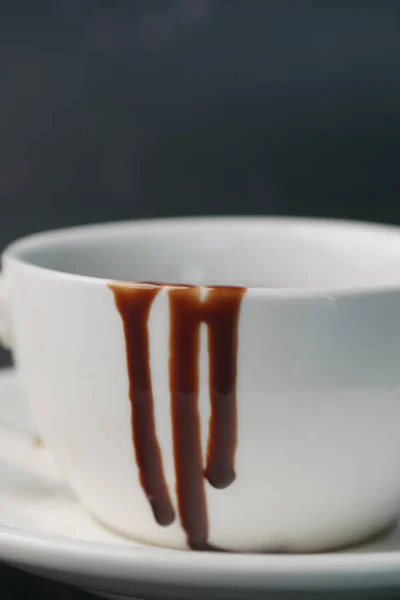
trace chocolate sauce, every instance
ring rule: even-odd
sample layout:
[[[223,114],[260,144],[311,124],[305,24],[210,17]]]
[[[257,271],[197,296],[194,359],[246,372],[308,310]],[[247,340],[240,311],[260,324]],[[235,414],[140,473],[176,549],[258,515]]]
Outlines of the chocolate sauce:
[[[170,313],[170,352],[169,367],[171,410],[177,501],[181,524],[186,533],[189,547],[199,550],[214,549],[208,543],[209,532],[204,478],[216,489],[227,488],[235,479],[235,457],[237,442],[236,373],[238,339],[238,325],[241,302],[246,288],[232,287],[208,287],[204,300],[197,286],[168,286]],[[171,524],[174,514],[164,475],[160,450],[156,435],[149,360],[148,319],[151,304],[163,285],[152,283],[133,286],[117,284],[111,286],[124,328],[132,410],[132,427],[136,458],[142,486],[152,507],[157,522],[162,525]],[[211,410],[206,464],[204,468],[201,444],[201,426],[198,408],[199,381],[198,362],[200,346],[200,325],[206,323],[208,330],[209,373],[209,390]]]
[[[148,318],[151,304],[161,288],[155,286],[145,285],[135,287],[116,285],[109,285],[115,296],[115,302],[122,319],[124,329],[131,409],[132,435],[141,484],[150,504],[157,523],[164,526],[171,524],[175,518],[175,514],[165,478],[161,453],[156,434],[149,354]]]

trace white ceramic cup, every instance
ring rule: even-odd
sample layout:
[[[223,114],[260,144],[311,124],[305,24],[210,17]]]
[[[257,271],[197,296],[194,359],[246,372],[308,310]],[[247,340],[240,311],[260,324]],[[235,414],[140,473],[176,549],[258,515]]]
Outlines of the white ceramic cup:
[[[171,548],[217,548],[238,551],[316,551],[355,543],[385,528],[400,515],[400,232],[397,228],[344,222],[277,218],[212,218],[164,220],[90,226],[35,235],[12,244],[4,253],[0,314],[4,342],[10,342],[37,428],[80,501],[104,524],[132,538]],[[212,307],[205,313],[212,285],[246,286],[237,304],[237,331],[234,318],[219,330]],[[222,448],[214,466],[220,476],[231,459],[237,477],[215,487],[205,478],[209,435],[219,417],[216,429],[229,447],[230,459]],[[231,388],[215,390],[214,409],[229,412],[211,415],[211,396],[225,360],[230,361]],[[207,336],[214,336],[219,353],[210,388]],[[172,376],[171,336],[188,350],[179,356],[181,371]],[[137,328],[141,301],[154,290],[147,325]],[[132,311],[126,331],[116,301],[118,292]],[[121,283],[155,281],[167,284],[194,284],[201,289]],[[195,316],[183,312],[190,294],[198,294]],[[200,330],[200,348],[196,353],[186,338]],[[238,291],[225,289],[228,304]],[[199,371],[186,377],[194,361]],[[147,420],[153,408],[154,432]],[[146,342],[149,355],[148,373],[145,363]],[[127,345],[135,355],[130,366]],[[232,424],[235,399],[237,422]],[[171,303],[178,298],[173,318]],[[176,439],[177,422],[182,430]]]

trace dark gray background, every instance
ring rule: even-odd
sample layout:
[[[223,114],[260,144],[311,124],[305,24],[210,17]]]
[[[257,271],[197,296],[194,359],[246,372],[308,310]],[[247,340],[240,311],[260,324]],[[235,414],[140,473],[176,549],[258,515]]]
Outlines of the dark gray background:
[[[0,9],[0,247],[17,236],[39,229],[101,220],[182,214],[273,213],[334,216],[400,222],[400,187],[398,169],[400,135],[400,3],[395,1],[308,0],[34,0],[4,0]]]

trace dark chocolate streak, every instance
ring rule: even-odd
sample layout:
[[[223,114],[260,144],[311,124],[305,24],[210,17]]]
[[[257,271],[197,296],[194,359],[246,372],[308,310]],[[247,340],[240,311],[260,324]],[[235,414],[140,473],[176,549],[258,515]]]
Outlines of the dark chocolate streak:
[[[211,405],[211,414],[207,464],[205,475],[210,484],[217,489],[223,489],[229,486],[235,479],[235,457],[237,442],[236,372],[238,341],[238,320],[241,302],[244,290],[232,292],[232,288],[215,288],[208,291],[205,320],[208,325],[209,367],[209,389]]]
[[[208,549],[208,527],[207,510],[203,475],[212,486],[220,489],[229,486],[235,479],[234,467],[237,437],[236,395],[235,391],[236,375],[237,329],[240,305],[244,290],[240,288],[212,288],[208,290],[206,298],[202,301],[200,288],[189,288],[177,287],[169,290],[170,308],[170,387],[178,506],[182,525],[187,535],[188,545],[194,549]],[[206,468],[204,473],[202,457],[200,421],[198,411],[198,389],[199,385],[198,364],[200,337],[200,326],[203,321],[208,326],[209,372],[209,383],[211,406],[211,414]]]
[[[115,302],[122,319],[124,329],[132,420],[132,435],[141,484],[151,506],[156,521],[161,525],[165,526],[171,524],[175,518],[175,513],[170,497],[164,473],[161,452],[156,435],[149,355],[148,318],[151,304],[161,288],[149,285],[137,286],[116,285],[109,285],[114,294]]]
[[[181,524],[186,533],[189,547],[199,550],[215,549],[208,544],[208,521],[204,477],[217,489],[227,488],[235,480],[235,457],[237,442],[236,371],[238,340],[238,324],[241,302],[246,288],[230,287],[213,287],[207,289],[205,298],[201,299],[201,289],[193,286],[168,286],[170,310],[170,355],[169,366],[171,409],[177,500]],[[132,407],[133,437],[142,486],[151,504],[155,517],[160,524],[167,525],[173,520],[174,515],[164,476],[160,450],[156,436],[149,359],[149,347],[147,323],[151,303],[163,285],[152,283],[133,286],[118,284],[111,286],[124,327]],[[202,465],[201,426],[198,408],[199,378],[198,366],[201,322],[208,326],[209,378],[209,389],[211,408],[206,466]]]

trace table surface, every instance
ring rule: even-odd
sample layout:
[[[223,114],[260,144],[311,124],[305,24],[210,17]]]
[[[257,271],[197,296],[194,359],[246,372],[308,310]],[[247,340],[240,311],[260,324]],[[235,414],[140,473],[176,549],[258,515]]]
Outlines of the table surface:
[[[52,582],[20,572],[19,570],[0,564],[0,596],[1,600],[77,600],[93,600],[93,596],[87,594],[60,584]]]
[[[21,572],[19,570],[0,564],[0,600],[94,600],[94,596],[66,586]],[[288,596],[280,593],[269,596],[259,596],[264,600],[400,600],[400,591],[388,590],[380,595],[378,591],[364,594],[356,591],[342,594],[333,593],[327,594],[320,594],[300,592],[298,593],[292,593]]]

